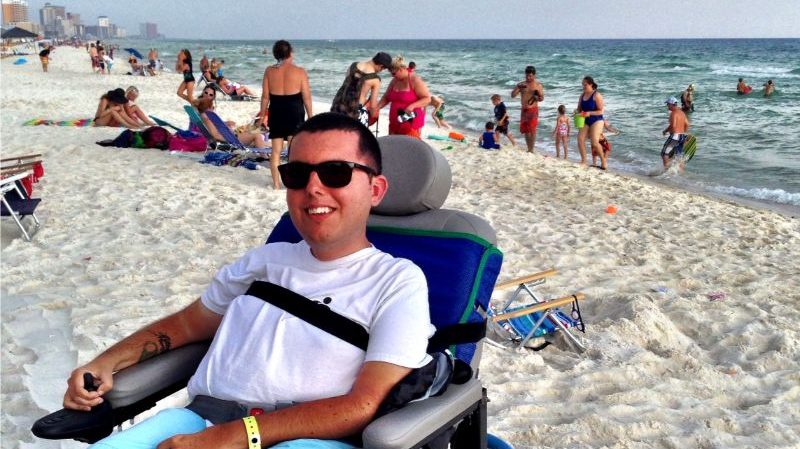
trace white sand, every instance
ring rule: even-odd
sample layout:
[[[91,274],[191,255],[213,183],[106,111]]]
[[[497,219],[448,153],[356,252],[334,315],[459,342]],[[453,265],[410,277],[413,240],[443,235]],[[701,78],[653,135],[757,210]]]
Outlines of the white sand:
[[[538,353],[486,347],[481,374],[489,392],[489,430],[520,448],[800,448],[800,293],[800,225],[797,219],[644,183],[639,180],[511,150],[487,152],[470,145],[455,144],[446,153],[454,173],[454,186],[445,206],[479,214],[494,224],[505,259],[501,280],[556,266],[562,273],[540,289],[552,297],[580,290],[588,294],[582,310],[589,325],[584,339],[589,350],[582,356],[554,345]],[[22,240],[12,221],[2,223],[2,448],[85,447],[76,443],[36,440],[28,431],[35,418],[59,408],[68,372],[121,337],[196,298],[218,268],[261,242],[284,209],[284,194],[268,188],[269,171],[201,165],[188,158],[154,150],[102,148],[93,142],[115,136],[121,130],[108,128],[22,127],[21,123],[33,117],[66,119],[92,116],[101,92],[135,82],[142,94],[138,102],[145,111],[182,126],[187,122],[175,91],[179,82],[177,74],[151,78],[91,75],[85,53],[61,47],[54,52],[49,74],[41,73],[37,58],[19,67],[3,59],[0,128],[3,156],[43,153],[46,173],[34,194],[44,199],[37,212],[44,225],[31,244]],[[257,112],[257,103],[220,102],[217,110],[226,118],[243,121]],[[708,292],[725,291],[725,301],[710,302]],[[620,209],[615,216],[603,212],[611,202]]]

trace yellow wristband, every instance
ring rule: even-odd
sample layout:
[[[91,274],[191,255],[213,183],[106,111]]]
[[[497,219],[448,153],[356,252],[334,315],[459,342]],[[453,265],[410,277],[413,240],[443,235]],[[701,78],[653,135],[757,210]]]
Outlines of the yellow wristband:
[[[248,443],[248,449],[261,449],[261,445],[260,436],[259,430],[256,418],[253,416],[248,416],[243,419],[247,435]]]

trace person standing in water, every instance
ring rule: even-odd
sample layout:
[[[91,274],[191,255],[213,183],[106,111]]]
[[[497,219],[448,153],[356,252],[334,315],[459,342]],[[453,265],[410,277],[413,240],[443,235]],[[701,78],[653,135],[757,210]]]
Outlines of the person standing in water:
[[[694,97],[694,92],[695,88],[693,83],[690,83],[685,91],[681,94],[681,109],[686,113],[694,112],[694,107],[693,103]]]
[[[511,97],[515,98],[521,94],[521,105],[522,107],[520,125],[520,132],[524,135],[528,152],[534,152],[536,135],[539,117],[539,102],[544,100],[543,86],[536,78],[536,70],[534,66],[527,66],[525,69],[525,80],[517,84],[511,93]]]
[[[661,154],[663,165],[665,169],[669,168],[672,159],[683,154],[683,146],[688,136],[687,132],[690,125],[685,113],[678,107],[678,100],[674,97],[670,97],[665,102],[670,112],[669,123],[662,133],[664,135],[668,135],[667,139],[662,147]],[[681,160],[679,168],[682,172],[684,164]]]
[[[601,162],[600,168],[603,170],[607,169],[607,163],[604,151],[600,142],[605,124],[603,115],[604,111],[604,101],[602,96],[597,90],[597,85],[591,76],[585,76],[582,81],[583,94],[579,98],[577,108],[578,112],[585,118],[585,126],[579,129],[577,144],[581,158],[581,165],[587,165],[585,143],[587,137],[590,139],[593,158],[599,155]]]
[[[768,80],[764,85],[764,97],[768,97],[772,95],[774,91],[774,84],[772,80]]]

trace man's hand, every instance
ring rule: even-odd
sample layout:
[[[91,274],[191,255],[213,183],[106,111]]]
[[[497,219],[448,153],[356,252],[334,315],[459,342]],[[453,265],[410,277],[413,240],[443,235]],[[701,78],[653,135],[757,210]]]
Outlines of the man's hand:
[[[74,370],[67,382],[68,386],[67,390],[64,396],[63,404],[64,408],[85,411],[90,411],[92,407],[96,406],[103,402],[103,398],[101,396],[110,391],[113,385],[113,367],[104,365],[96,362],[85,365]],[[100,382],[97,391],[89,391],[85,388],[84,381],[84,373],[90,373],[94,378]]]
[[[247,446],[245,426],[241,420],[238,420],[223,424],[212,426],[200,432],[192,434],[177,435],[162,442],[157,446],[157,449],[202,449],[206,448],[223,449],[241,449]]]

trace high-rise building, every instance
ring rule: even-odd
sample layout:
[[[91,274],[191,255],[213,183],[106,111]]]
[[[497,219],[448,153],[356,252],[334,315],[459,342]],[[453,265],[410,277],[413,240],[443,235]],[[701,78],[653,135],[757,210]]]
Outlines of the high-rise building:
[[[110,19],[106,16],[99,16],[98,19],[98,26],[103,27],[109,27],[110,25]]]
[[[64,6],[51,5],[50,3],[45,3],[44,7],[40,9],[40,21],[47,37],[64,37],[64,30],[61,21],[67,18],[67,15]]]
[[[28,22],[28,2],[25,0],[2,0],[2,22],[3,26],[10,25],[14,26],[16,23],[23,22]]]
[[[140,23],[140,37],[147,39],[156,39],[159,37],[157,28],[157,24],[153,23]]]

